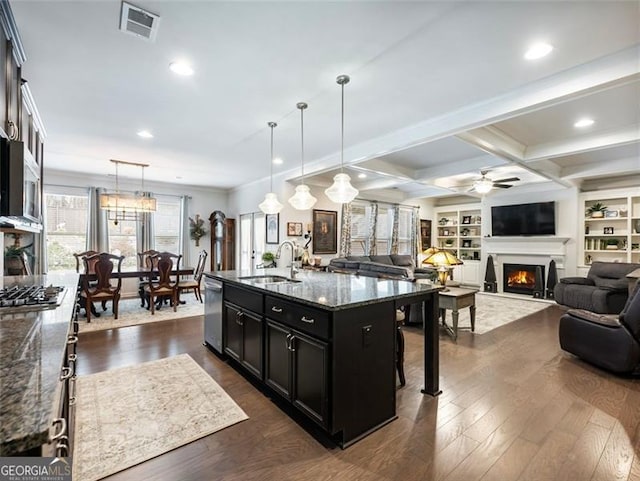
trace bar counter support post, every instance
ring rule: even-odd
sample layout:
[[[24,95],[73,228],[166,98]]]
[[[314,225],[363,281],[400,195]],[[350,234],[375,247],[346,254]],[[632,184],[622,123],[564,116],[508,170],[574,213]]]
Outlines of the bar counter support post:
[[[424,387],[421,392],[435,397],[443,392],[439,388],[439,314],[438,291],[429,294],[423,303],[423,309],[424,351]]]

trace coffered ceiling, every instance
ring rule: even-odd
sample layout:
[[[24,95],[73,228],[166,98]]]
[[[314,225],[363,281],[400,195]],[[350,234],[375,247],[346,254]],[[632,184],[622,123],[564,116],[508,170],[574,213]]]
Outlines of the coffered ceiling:
[[[552,182],[559,186],[579,185],[586,179],[640,175],[640,7],[637,1],[623,2],[234,2],[142,1],[135,4],[162,17],[155,43],[118,31],[120,3],[115,1],[11,1],[28,58],[22,74],[29,82],[47,129],[46,166],[58,170],[112,174],[111,158],[150,163],[146,179],[229,189],[265,178],[269,172],[269,121],[276,121],[275,153],[285,161],[274,172],[294,182],[300,174],[300,118],[295,103],[304,100],[310,105],[305,112],[305,179],[311,184],[328,187],[340,164],[340,87],[334,82],[337,74],[349,74],[352,80],[345,88],[345,163],[355,185],[364,193],[390,189],[404,197],[470,195],[469,186],[485,169],[491,178],[519,177],[512,190],[535,182]],[[522,58],[529,45],[543,40],[555,48],[547,57],[531,61]],[[186,58],[196,71],[192,77],[178,77],[168,69],[169,62]],[[594,119],[593,125],[578,130],[573,124],[584,116]],[[153,132],[153,139],[140,139],[135,133],[143,128]]]

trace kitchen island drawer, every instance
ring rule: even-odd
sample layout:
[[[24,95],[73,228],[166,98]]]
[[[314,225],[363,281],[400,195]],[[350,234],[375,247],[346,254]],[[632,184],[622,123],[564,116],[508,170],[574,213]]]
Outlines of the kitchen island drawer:
[[[256,313],[262,314],[263,310],[263,295],[257,292],[247,289],[226,284],[224,286],[224,299],[235,304],[243,307]]]
[[[270,318],[306,333],[319,337],[326,340],[330,338],[330,326],[329,313],[310,307],[294,303],[278,298],[270,296],[266,296],[265,301],[265,315]]]

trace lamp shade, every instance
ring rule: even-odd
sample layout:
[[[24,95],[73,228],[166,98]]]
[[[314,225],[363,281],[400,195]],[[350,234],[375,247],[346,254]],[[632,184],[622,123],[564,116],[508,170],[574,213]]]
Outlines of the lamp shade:
[[[349,175],[345,173],[339,173],[334,176],[334,182],[330,187],[325,190],[325,193],[330,200],[336,203],[349,203],[357,196],[359,191],[351,185],[350,180],[351,180]]]
[[[275,214],[279,213],[283,206],[278,200],[276,193],[270,192],[265,195],[265,198],[263,202],[259,204],[259,207],[262,212],[266,214]]]
[[[464,263],[451,252],[446,250],[438,250],[423,261],[423,264],[427,264],[439,267],[446,267],[456,265],[460,265]]]
[[[427,264],[426,260],[430,258],[432,255],[440,250],[436,247],[432,246],[425,250],[421,253],[424,257],[424,259],[421,263]]]
[[[300,210],[307,210],[312,208],[315,203],[316,203],[317,199],[310,194],[310,190],[308,186],[304,184],[299,184],[295,189],[295,193],[288,201],[295,209]]]

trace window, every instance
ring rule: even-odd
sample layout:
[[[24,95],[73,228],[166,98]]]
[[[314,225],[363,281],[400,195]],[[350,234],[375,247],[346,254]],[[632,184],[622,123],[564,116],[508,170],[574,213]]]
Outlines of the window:
[[[122,266],[123,268],[128,267],[135,268],[137,264],[136,226],[137,222],[133,220],[121,220],[116,224],[110,220],[108,224],[109,248],[110,252],[115,255],[121,255],[125,256]]]
[[[368,224],[369,210],[365,204],[353,202],[351,212],[351,255],[356,256],[363,256],[367,250]]]
[[[45,193],[46,215],[47,271],[66,270],[75,270],[75,259],[72,254],[86,251],[86,240],[88,209],[88,195],[69,195],[49,193]]]
[[[180,254],[181,210],[181,203],[179,198],[156,196],[157,200],[157,209],[153,216],[154,220],[155,240],[155,249],[161,252],[165,251]]]
[[[368,238],[371,209],[369,202],[356,202],[352,202],[351,221],[351,255],[358,256],[369,252]],[[376,250],[370,254],[384,255],[391,253],[391,246],[394,211],[393,205],[378,203],[378,215],[376,227]],[[413,211],[412,207],[400,207],[398,223],[398,254],[412,254],[411,247],[413,234],[412,229],[412,221]]]

